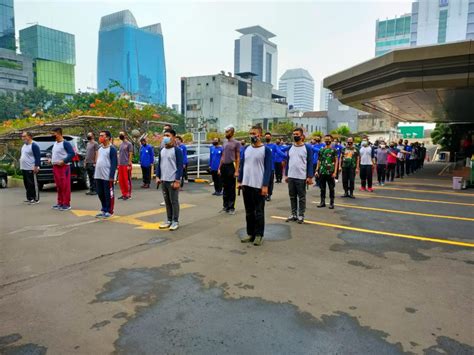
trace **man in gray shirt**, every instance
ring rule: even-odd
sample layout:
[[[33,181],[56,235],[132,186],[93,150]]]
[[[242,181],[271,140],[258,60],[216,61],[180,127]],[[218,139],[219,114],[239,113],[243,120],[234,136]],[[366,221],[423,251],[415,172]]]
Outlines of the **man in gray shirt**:
[[[239,171],[240,150],[241,144],[233,138],[235,133],[235,129],[232,125],[225,128],[225,135],[227,139],[223,146],[223,152],[218,172],[222,179],[223,187],[223,211],[231,215],[235,215],[236,183],[236,177],[238,177]]]
[[[268,193],[268,188],[272,174],[272,150],[261,142],[262,130],[260,126],[253,126],[249,133],[250,137],[251,145],[244,148],[241,158],[239,176],[238,175],[239,188],[242,188],[245,209],[246,213],[247,237],[240,240],[243,243],[253,242],[255,246],[259,246],[263,243],[264,227],[265,223],[264,218],[264,213],[265,199]]]
[[[20,168],[22,172],[24,185],[26,192],[26,202],[30,204],[37,204],[39,201],[39,191],[36,174],[39,172],[40,166],[40,148],[33,140],[31,132],[23,132],[21,138],[24,143],[21,149]]]
[[[85,158],[86,170],[88,174],[90,187],[86,195],[97,195],[96,188],[96,184],[94,180],[94,174],[97,157],[97,152],[99,148],[99,144],[95,141],[95,137],[93,132],[89,132],[87,135],[88,142],[86,148],[86,154]]]
[[[176,133],[173,129],[165,130],[163,141],[164,146],[159,153],[159,160],[155,172],[157,185],[162,184],[163,195],[166,207],[167,217],[167,221],[163,223],[158,227],[161,229],[168,229],[172,231],[179,229],[179,195],[180,183],[183,172],[183,155],[182,150],[178,147],[176,147],[175,141]]]

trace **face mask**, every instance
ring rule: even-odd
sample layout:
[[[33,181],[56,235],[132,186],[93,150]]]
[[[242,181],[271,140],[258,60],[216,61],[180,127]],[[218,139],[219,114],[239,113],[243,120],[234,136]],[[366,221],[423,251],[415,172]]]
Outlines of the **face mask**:
[[[163,142],[166,146],[167,145],[171,142],[171,137],[167,137],[167,136],[163,138]]]
[[[250,140],[252,144],[254,144],[258,142],[259,138],[256,136],[250,136]]]
[[[266,143],[270,143],[271,142],[271,138],[266,138],[265,141],[266,139]]]
[[[300,136],[293,136],[294,141],[296,142],[300,142],[302,137]]]
[[[320,143],[322,141],[320,139],[316,139],[316,143]]]
[[[367,146],[368,142],[366,141],[362,141],[362,145],[365,146]]]
[[[99,138],[99,142],[102,144],[104,144],[106,139],[105,138],[105,137],[100,136]]]
[[[331,141],[325,141],[325,143],[328,147],[331,143]]]
[[[92,136],[87,136],[87,140],[90,140],[88,141],[92,140]]]
[[[122,134],[120,135],[119,136],[120,140],[124,140],[125,136]]]
[[[394,148],[394,145],[390,145],[390,148]]]
[[[213,142],[213,145],[216,146],[218,145],[218,142]]]
[[[381,144],[380,146],[383,150],[386,146],[385,144]]]
[[[348,147],[349,146],[352,146],[353,142],[347,142]]]

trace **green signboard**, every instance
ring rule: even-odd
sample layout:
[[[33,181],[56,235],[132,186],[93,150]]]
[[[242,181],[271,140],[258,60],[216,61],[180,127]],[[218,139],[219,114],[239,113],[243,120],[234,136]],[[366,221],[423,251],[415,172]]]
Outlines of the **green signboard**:
[[[403,137],[403,138],[412,139],[420,139],[424,138],[424,126],[399,126],[398,128]]]

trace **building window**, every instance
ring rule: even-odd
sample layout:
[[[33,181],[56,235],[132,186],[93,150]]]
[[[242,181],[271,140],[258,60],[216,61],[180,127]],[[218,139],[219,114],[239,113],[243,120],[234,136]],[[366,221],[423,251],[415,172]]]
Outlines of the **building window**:
[[[441,10],[439,14],[438,34],[438,43],[445,43],[446,41],[447,22],[448,14],[448,10]]]

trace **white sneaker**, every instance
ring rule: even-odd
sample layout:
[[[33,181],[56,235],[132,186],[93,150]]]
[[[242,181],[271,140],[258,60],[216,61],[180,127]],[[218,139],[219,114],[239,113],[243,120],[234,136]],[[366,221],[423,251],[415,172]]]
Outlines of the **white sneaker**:
[[[177,222],[173,222],[170,227],[169,229],[170,231],[174,231],[178,229],[179,227],[179,223]]]
[[[210,182],[212,183],[209,183],[209,186],[214,186],[214,182]]]
[[[164,201],[160,203],[160,206],[165,206],[165,202]]]
[[[170,228],[171,224],[172,225],[171,221],[166,221],[159,225],[159,229],[166,229]]]

